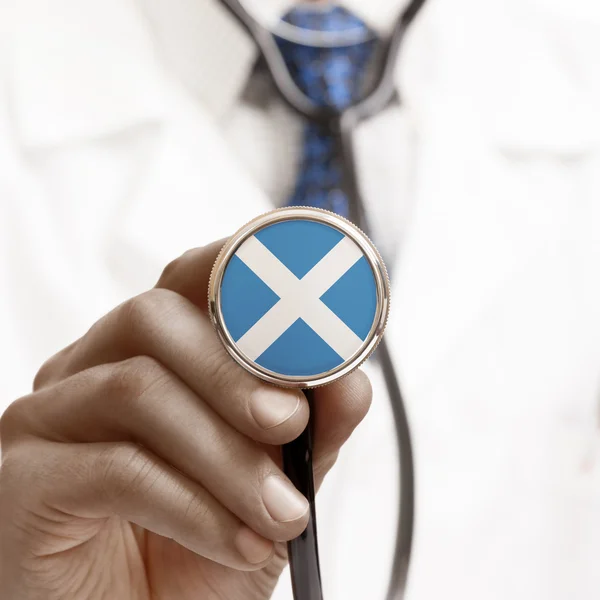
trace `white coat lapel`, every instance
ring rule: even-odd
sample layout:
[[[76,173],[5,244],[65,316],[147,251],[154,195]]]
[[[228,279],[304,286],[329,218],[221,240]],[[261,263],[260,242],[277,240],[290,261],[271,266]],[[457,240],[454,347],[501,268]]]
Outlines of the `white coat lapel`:
[[[552,231],[539,231],[536,236],[531,235],[532,220],[538,208],[527,195],[527,191],[496,158],[474,128],[470,131],[452,109],[430,116],[428,129],[420,132],[418,185],[412,217],[397,269],[391,338],[397,345],[410,385],[417,387],[428,379],[438,363],[453,347],[485,306],[500,290],[512,273],[528,264],[542,249]]]
[[[425,11],[415,27],[405,50],[402,81],[404,101],[417,121],[416,180],[414,207],[398,266],[389,339],[395,344],[409,389],[418,390],[437,372],[437,367],[467,336],[476,335],[481,314],[501,297],[518,294],[515,278],[528,270],[545,269],[577,197],[564,186],[573,178],[576,165],[590,147],[590,135],[599,140],[593,118],[591,131],[580,125],[565,132],[561,123],[575,122],[566,115],[575,106],[589,105],[582,95],[580,102],[565,102],[561,70],[546,68],[556,64],[549,37],[543,44],[538,36],[525,35],[518,24],[498,9],[494,11],[470,0],[464,0],[459,6],[437,5],[437,11]],[[545,107],[537,112],[538,102],[516,103],[512,97],[524,77],[518,58],[533,55],[537,57],[536,97]],[[444,68],[424,78],[428,65],[441,63]],[[505,44],[509,34],[512,46],[507,56]],[[508,55],[514,60],[506,65]]]
[[[431,130],[424,131],[420,146],[420,168],[425,170],[420,177],[413,216],[399,263],[394,301],[395,320],[390,338],[398,344],[402,363],[416,388],[426,382],[438,365],[475,326],[483,310],[504,294],[516,295],[517,289],[512,281],[518,274],[546,266],[557,243],[563,236],[563,225],[572,207],[572,197],[564,187],[566,181],[562,170],[545,169],[537,179],[531,165],[518,161],[501,160],[496,149],[489,146],[476,130],[465,127],[467,120],[457,120],[457,111],[451,111],[436,118],[430,117]]]

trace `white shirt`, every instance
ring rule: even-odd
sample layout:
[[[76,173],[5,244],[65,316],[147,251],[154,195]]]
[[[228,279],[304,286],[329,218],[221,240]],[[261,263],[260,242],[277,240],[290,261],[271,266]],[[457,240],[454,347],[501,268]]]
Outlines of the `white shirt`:
[[[594,2],[555,0],[431,0],[408,36],[397,73],[404,107],[386,111],[355,133],[362,183],[381,243],[395,251],[393,313],[387,333],[402,377],[414,439],[417,476],[417,522],[407,599],[514,600],[596,599],[600,590],[600,406],[600,77],[598,69],[600,10]],[[153,285],[164,265],[184,250],[229,234],[255,215],[284,202],[294,182],[301,125],[273,94],[253,102],[250,79],[256,54],[252,41],[214,0],[54,0],[21,0],[0,5],[0,351],[3,361],[0,406],[27,392],[37,367],[120,301]],[[393,545],[397,497],[391,416],[377,370],[370,368],[376,387],[373,411],[355,435],[322,490],[318,515],[326,598],[383,598]],[[403,5],[399,0],[346,1],[382,33]],[[275,598],[291,598],[285,574]],[[273,1],[271,15],[288,4]]]

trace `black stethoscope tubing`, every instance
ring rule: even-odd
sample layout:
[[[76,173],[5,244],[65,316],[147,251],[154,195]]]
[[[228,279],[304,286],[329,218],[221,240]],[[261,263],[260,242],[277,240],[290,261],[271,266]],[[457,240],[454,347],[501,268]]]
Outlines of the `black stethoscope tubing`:
[[[222,4],[229,10],[252,37],[258,48],[276,89],[284,101],[303,118],[329,127],[337,139],[344,169],[344,187],[351,206],[351,220],[368,235],[373,235],[368,220],[368,214],[360,189],[354,153],[352,135],[359,123],[378,114],[391,104],[400,100],[396,87],[394,74],[399,53],[406,31],[427,0],[412,0],[398,18],[386,43],[378,78],[363,99],[341,112],[315,104],[296,86],[279,51],[273,33],[262,25],[247,11],[239,0],[221,0]],[[400,600],[404,597],[410,560],[414,525],[415,493],[413,454],[410,430],[400,384],[385,336],[377,351],[392,408],[397,438],[399,467],[400,504],[394,560],[386,600]],[[283,447],[283,459],[285,472],[310,502],[310,519],[306,530],[301,536],[287,545],[295,600],[323,600],[316,529],[315,494],[312,472],[312,433],[310,425],[297,440]],[[312,403],[312,391],[306,390],[307,397]]]

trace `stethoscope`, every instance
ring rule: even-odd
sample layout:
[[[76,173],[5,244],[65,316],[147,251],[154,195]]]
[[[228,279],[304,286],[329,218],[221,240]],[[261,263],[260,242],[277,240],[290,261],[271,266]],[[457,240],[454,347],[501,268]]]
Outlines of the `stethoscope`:
[[[406,31],[427,0],[412,0],[398,18],[385,44],[379,64],[378,77],[362,99],[341,112],[314,104],[295,84],[287,69],[276,42],[276,36],[316,47],[345,46],[366,41],[363,32],[348,31],[342,36],[301,30],[282,22],[270,26],[245,7],[243,0],[221,0],[224,5],[250,34],[258,48],[276,89],[284,101],[303,118],[329,128],[339,145],[338,151],[342,160],[344,189],[350,202],[350,220],[369,236],[371,233],[367,211],[361,195],[352,141],[353,133],[359,123],[380,113],[390,105],[401,101],[395,85],[394,73],[398,56]],[[411,437],[401,390],[389,349],[384,337],[377,351],[391,403],[398,443],[399,460],[400,504],[396,544],[393,566],[386,600],[397,600],[404,597],[411,551],[414,522],[414,473]],[[311,508],[311,519],[303,535],[289,543],[288,549],[295,600],[323,600],[316,529],[315,496],[312,475],[312,443],[310,426],[299,439],[283,447],[283,460],[286,473],[302,493],[308,498]],[[310,389],[306,394],[311,401]]]

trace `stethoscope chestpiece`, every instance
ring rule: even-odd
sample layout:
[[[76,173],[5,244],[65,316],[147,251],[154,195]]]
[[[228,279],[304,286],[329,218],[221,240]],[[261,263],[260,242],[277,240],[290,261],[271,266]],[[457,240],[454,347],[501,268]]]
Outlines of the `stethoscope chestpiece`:
[[[244,368],[261,379],[279,386],[307,389],[325,385],[351,372],[369,357],[381,340],[389,314],[390,287],[386,269],[380,254],[366,235],[349,221],[327,211],[302,206],[274,210],[255,219],[243,227],[228,240],[216,260],[209,282],[209,310],[212,321],[229,354]]]

